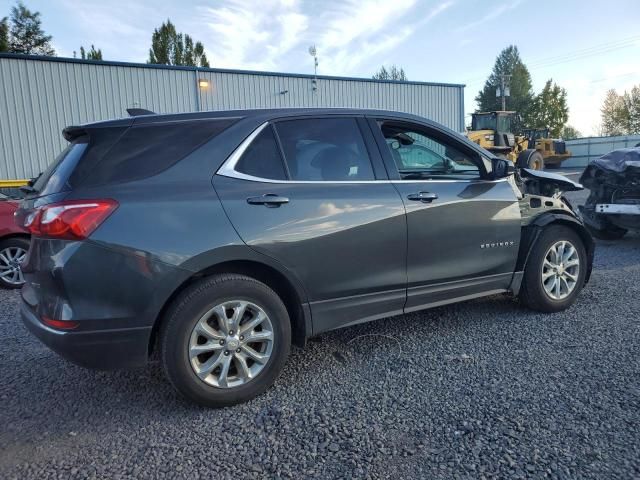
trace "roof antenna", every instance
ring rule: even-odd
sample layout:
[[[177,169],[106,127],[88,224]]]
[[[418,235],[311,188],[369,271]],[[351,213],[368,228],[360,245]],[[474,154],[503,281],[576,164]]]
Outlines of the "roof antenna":
[[[314,78],[312,82],[312,87],[313,91],[317,91],[317,73],[318,63],[317,50],[315,45],[313,45],[309,47],[308,51],[310,55],[314,58]]]

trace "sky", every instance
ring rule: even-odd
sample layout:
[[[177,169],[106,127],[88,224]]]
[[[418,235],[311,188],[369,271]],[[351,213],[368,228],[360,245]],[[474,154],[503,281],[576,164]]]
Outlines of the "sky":
[[[634,0],[440,0],[236,0],[212,1],[196,0],[24,0],[27,7],[41,12],[44,30],[53,37],[53,44],[59,56],[72,56],[80,47],[92,44],[101,49],[105,60],[143,62],[147,61],[152,31],[168,18],[183,32],[204,43],[212,67],[300,73],[313,73],[313,60],[308,52],[309,45],[316,44],[319,60],[318,74],[345,76],[370,77],[382,64],[402,66],[410,80],[465,84],[465,110],[468,115],[476,109],[474,98],[492,69],[495,58],[502,49],[511,44],[517,45],[532,76],[534,91],[539,92],[550,77],[567,90],[570,113],[569,123],[585,135],[597,135],[600,122],[600,109],[606,90],[614,88],[620,93],[640,83],[640,0]],[[0,18],[9,13],[14,0],[0,0]]]

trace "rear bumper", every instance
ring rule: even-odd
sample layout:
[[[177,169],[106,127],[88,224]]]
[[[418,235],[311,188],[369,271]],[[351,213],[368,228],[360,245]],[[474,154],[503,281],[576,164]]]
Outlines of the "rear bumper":
[[[23,301],[21,309],[21,318],[27,329],[49,348],[64,358],[78,365],[88,368],[108,370],[107,369],[129,368],[143,365],[147,362],[148,354],[148,343],[151,332],[151,327],[140,327],[85,331],[61,331],[53,329],[43,324],[29,306]]]

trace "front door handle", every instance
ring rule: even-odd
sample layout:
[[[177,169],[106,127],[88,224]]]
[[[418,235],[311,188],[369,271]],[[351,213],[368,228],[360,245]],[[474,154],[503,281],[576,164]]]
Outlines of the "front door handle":
[[[281,196],[274,194],[266,194],[256,197],[251,197],[247,198],[247,203],[254,205],[264,205],[270,208],[275,208],[281,205],[289,202],[289,198]]]
[[[419,201],[425,203],[429,203],[438,198],[438,196],[436,193],[428,192],[421,192],[417,193],[414,193],[407,196],[408,199],[414,201]]]

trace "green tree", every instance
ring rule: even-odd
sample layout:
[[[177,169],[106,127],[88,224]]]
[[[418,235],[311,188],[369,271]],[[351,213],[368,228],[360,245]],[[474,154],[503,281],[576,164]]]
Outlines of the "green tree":
[[[162,24],[160,28],[155,29],[152,36],[152,45],[150,50],[148,63],[153,64],[180,65],[189,66],[210,67],[205,53],[203,44],[199,41],[195,42],[189,35],[177,32],[170,20]]]
[[[628,134],[629,126],[628,111],[625,105],[624,98],[611,88],[606,94],[601,110],[602,130],[602,134],[606,136],[613,136]]]
[[[527,126],[538,128],[549,128],[552,137],[556,137],[560,136],[564,125],[567,123],[569,110],[567,104],[567,95],[566,90],[562,88],[549,79],[540,93],[535,96],[528,114]]]
[[[50,43],[52,36],[46,35],[42,28],[42,23],[39,12],[33,12],[26,8],[22,2],[18,2],[11,10],[11,23],[9,33],[9,51],[13,53],[46,55],[55,56],[55,51]]]
[[[626,133],[632,135],[640,134],[640,85],[636,85],[629,92],[625,92],[622,98],[624,106],[624,114],[626,122]]]
[[[8,21],[7,17],[3,17],[5,18],[0,19],[0,52],[5,52],[9,51],[9,28]]]
[[[497,111],[502,110],[501,99],[496,93],[501,84],[501,75],[507,75],[511,76],[507,83],[511,93],[506,99],[507,110],[517,111],[522,115],[526,123],[533,97],[531,76],[526,66],[522,61],[517,46],[511,45],[501,51],[496,60],[492,71],[485,83],[483,88],[478,94],[475,99],[478,104],[478,111]]]
[[[92,43],[91,48],[88,52],[87,52],[83,46],[80,47],[80,54],[82,59],[95,60],[103,60],[101,49],[96,50],[93,44]]]
[[[408,79],[402,67],[398,67],[394,64],[388,69],[383,65],[372,77],[373,79],[380,80],[408,81]]]
[[[562,139],[566,140],[570,140],[580,138],[582,137],[582,133],[572,126],[568,125],[565,125],[560,135]]]

